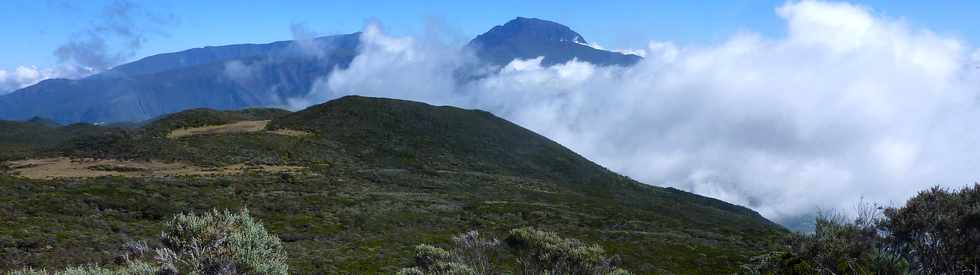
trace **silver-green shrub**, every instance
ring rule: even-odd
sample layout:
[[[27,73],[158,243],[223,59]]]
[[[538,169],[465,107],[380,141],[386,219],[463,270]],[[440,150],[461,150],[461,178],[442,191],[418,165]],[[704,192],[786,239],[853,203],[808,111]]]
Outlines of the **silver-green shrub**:
[[[477,231],[471,231],[452,238],[453,242],[452,248],[448,250],[426,244],[416,245],[415,267],[402,269],[398,274],[403,275],[472,275],[495,274],[491,260],[492,255],[499,245],[499,241],[495,239],[482,239]]]
[[[615,267],[616,258],[607,257],[603,248],[597,244],[588,244],[574,238],[564,238],[553,232],[542,231],[529,227],[512,229],[507,241],[510,246],[518,250],[519,263],[525,274],[564,274],[575,275],[580,274],[584,275],[601,274],[629,274],[629,272]]]
[[[50,274],[59,275],[152,275],[157,274],[157,268],[145,262],[131,261],[124,266],[115,268],[109,268],[92,265],[70,267],[63,270],[51,273],[43,269],[36,270],[32,268],[27,268],[6,273],[8,275],[46,275]]]
[[[181,274],[288,274],[287,256],[279,238],[268,233],[262,225],[254,220],[245,209],[237,213],[214,210],[201,215],[191,214],[179,214],[166,224],[160,238],[163,247],[155,250],[156,258],[162,269]]]
[[[288,274],[287,256],[279,238],[268,233],[262,225],[251,217],[246,209],[236,212],[213,210],[200,215],[192,214],[178,214],[166,223],[160,237],[161,247],[153,249],[142,241],[125,243],[124,265],[116,268],[106,268],[93,265],[73,267],[52,273],[46,271],[29,268],[8,272],[9,275],[145,275],[190,274],[205,274],[209,275],[228,274]]]
[[[624,269],[616,268],[617,258],[607,257],[604,250],[598,244],[587,244],[575,239],[561,237],[555,233],[528,228],[513,229],[507,241],[514,254],[519,256],[518,263],[520,274],[573,275],[579,274],[626,275],[632,274]],[[416,246],[415,267],[401,269],[398,275],[451,275],[462,274],[469,275],[500,274],[492,265],[500,243],[495,239],[483,239],[476,230],[452,237],[452,245],[449,250],[426,244]]]

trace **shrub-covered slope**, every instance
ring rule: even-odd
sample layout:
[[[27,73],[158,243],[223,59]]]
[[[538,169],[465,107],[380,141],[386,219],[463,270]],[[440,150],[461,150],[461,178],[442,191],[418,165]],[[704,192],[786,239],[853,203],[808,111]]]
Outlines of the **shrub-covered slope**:
[[[300,273],[392,273],[411,265],[417,243],[445,243],[455,233],[476,230],[503,237],[512,228],[531,226],[601,245],[612,255],[620,255],[623,267],[640,274],[656,273],[711,274],[735,272],[739,264],[769,249],[770,241],[783,235],[785,230],[743,207],[673,189],[646,185],[606,170],[554,142],[486,112],[380,98],[346,97],[293,113],[248,111],[237,114],[195,110],[168,116],[151,123],[144,128],[111,135],[76,138],[57,147],[66,155],[123,159],[134,158],[189,162],[202,165],[261,163],[302,165],[308,168],[301,174],[246,173],[239,176],[192,177],[64,179],[47,182],[0,175],[0,270],[28,266],[63,267],[89,262],[111,264],[121,248],[114,245],[137,239],[153,239],[161,220],[176,212],[247,208],[284,240],[292,271]],[[204,135],[175,139],[166,138],[164,129],[209,125],[213,123],[272,118],[269,128],[307,131],[313,135],[289,136],[262,132]],[[502,264],[512,263],[513,255],[504,255]]]

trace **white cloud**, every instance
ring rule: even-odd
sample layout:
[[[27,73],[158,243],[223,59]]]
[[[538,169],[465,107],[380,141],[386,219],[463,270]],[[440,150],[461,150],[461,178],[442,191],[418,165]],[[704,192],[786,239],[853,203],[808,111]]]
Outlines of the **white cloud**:
[[[608,49],[596,42],[594,40],[593,42],[587,43],[575,42],[578,44],[590,47],[595,49],[609,51],[616,52],[629,55],[629,54],[636,55],[642,57],[646,57],[647,53],[645,49]]]
[[[34,67],[19,66],[11,71],[0,69],[0,94],[8,93],[20,88],[34,84],[44,79],[41,71]]]
[[[719,44],[700,47],[681,47],[669,42],[651,42],[646,60],[630,68],[600,67],[577,61],[544,68],[539,59],[515,60],[499,72],[474,82],[456,83],[452,75],[469,58],[452,54],[450,49],[411,38],[395,38],[384,35],[378,28],[369,25],[362,39],[364,49],[347,70],[338,70],[318,83],[309,97],[293,101],[298,107],[348,94],[382,96],[485,109],[556,140],[602,165],[647,183],[675,187],[749,206],[776,220],[789,220],[824,209],[850,210],[861,198],[886,204],[900,202],[931,185],[960,186],[979,180],[975,165],[980,162],[980,128],[973,127],[980,114],[978,103],[979,78],[974,65],[978,54],[960,41],[874,14],[871,9],[844,3],[805,1],[787,3],[776,10],[788,25],[786,37],[767,37],[750,33],[739,33]]]
[[[0,70],[0,94],[8,93],[21,88],[35,84],[45,79],[50,78],[53,73],[51,70],[40,70],[35,67],[19,66],[11,71],[4,70]]]
[[[243,85],[252,80],[256,72],[257,68],[245,64],[241,61],[237,60],[233,60],[225,63],[223,72],[224,76]]]
[[[0,96],[28,86],[36,84],[46,79],[55,78],[78,78],[90,75],[95,71],[87,68],[83,68],[75,66],[62,66],[51,68],[38,68],[35,66],[19,66],[10,70],[0,69]]]

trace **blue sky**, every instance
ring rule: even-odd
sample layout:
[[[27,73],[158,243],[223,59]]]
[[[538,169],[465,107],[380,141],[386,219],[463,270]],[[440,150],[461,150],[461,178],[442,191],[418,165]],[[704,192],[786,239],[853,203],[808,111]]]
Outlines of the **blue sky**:
[[[132,60],[149,55],[208,45],[266,42],[291,38],[290,25],[298,23],[319,34],[351,33],[359,30],[370,20],[380,21],[389,33],[403,35],[422,32],[428,22],[435,22],[463,41],[517,16],[534,17],[552,20],[568,25],[591,41],[609,48],[643,48],[649,40],[668,40],[683,44],[698,44],[719,41],[739,31],[750,31],[778,37],[784,30],[784,25],[773,10],[785,2],[781,0],[682,1],[519,1],[502,0],[493,2],[475,1],[133,1],[136,7],[131,15],[137,28],[143,33],[146,42],[125,59]],[[4,27],[0,28],[0,70],[22,66],[52,67],[59,63],[53,52],[76,35],[105,19],[104,10],[114,0],[64,1],[13,0],[0,2],[0,14]],[[944,1],[940,4],[916,5],[917,1],[863,1],[858,3],[886,16],[904,20],[915,26],[958,37],[973,45],[980,43],[980,29],[970,27],[980,15],[980,1]],[[116,41],[110,47],[126,47]]]

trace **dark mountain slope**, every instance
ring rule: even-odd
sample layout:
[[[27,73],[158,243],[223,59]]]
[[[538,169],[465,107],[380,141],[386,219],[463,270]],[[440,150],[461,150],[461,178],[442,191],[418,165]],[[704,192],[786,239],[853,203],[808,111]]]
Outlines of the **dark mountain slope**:
[[[483,111],[461,109],[453,107],[435,107],[424,103],[390,99],[348,96],[306,109],[274,120],[270,127],[304,130],[316,133],[321,137],[343,143],[363,160],[379,166],[404,167],[416,166],[432,170],[469,170],[530,176],[556,176],[567,177],[575,174],[576,179],[593,175],[598,167],[558,144],[528,130]]]
[[[289,253],[291,270],[299,274],[390,273],[412,264],[413,248],[418,243],[441,243],[457,232],[475,229],[489,235],[503,236],[513,227],[532,226],[603,245],[613,254],[621,255],[624,267],[640,274],[730,274],[751,257],[769,249],[770,241],[785,234],[785,230],[743,207],[673,189],[645,185],[616,174],[539,135],[483,111],[433,106],[417,102],[349,96],[293,113],[271,110],[228,112],[193,110],[163,117],[134,132],[74,139],[59,146],[68,156],[177,161],[212,167],[234,164],[306,166],[303,173],[254,173],[209,177],[101,178],[43,181],[0,175],[0,212],[0,232],[0,270],[32,263],[52,268],[90,262],[111,264],[114,253],[98,252],[121,250],[116,244],[135,239],[154,240],[161,220],[174,213],[212,209],[248,207],[272,232],[282,237]],[[313,135],[289,136],[262,132],[203,135],[174,139],[164,137],[166,129],[270,118],[270,128],[310,131]],[[514,255],[504,255],[501,266],[510,267]]]
[[[542,65],[551,65],[565,62],[576,59],[598,65],[611,65],[628,66],[639,62],[642,58],[635,55],[630,55],[595,49],[583,44],[589,44],[581,35],[566,26],[553,22],[539,19],[518,17],[501,26],[496,26],[489,31],[476,37],[467,46],[475,51],[476,55],[481,59],[495,65],[505,65],[516,58],[525,59],[544,57]]]
[[[368,165],[387,168],[415,169],[423,171],[474,171],[493,174],[548,179],[592,194],[622,201],[626,204],[662,208],[658,211],[671,212],[682,206],[696,217],[735,215],[729,217],[733,220],[743,219],[752,223],[769,223],[754,211],[717,200],[677,190],[652,187],[618,175],[590,161],[555,142],[485,111],[469,110],[446,106],[432,106],[424,103],[392,99],[348,96],[275,119],[268,127],[309,131],[317,134],[318,138],[340,143],[345,150]]]
[[[133,62],[120,65],[102,74],[101,77],[130,76],[150,74],[224,61],[255,58],[268,59],[287,59],[304,58],[310,56],[329,54],[334,51],[349,51],[358,48],[360,32],[351,34],[321,37],[299,43],[295,41],[281,41],[264,44],[241,44],[221,46],[212,46],[150,56]]]

